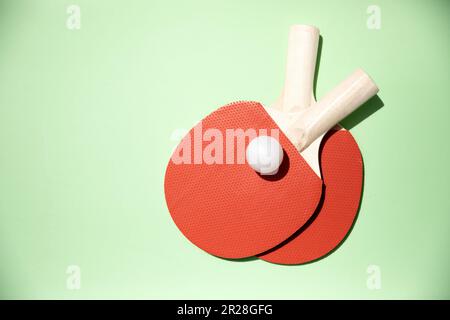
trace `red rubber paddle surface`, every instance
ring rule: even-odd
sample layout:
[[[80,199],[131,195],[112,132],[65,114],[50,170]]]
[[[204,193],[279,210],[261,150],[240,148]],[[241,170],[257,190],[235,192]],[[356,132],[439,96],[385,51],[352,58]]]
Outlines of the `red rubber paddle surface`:
[[[243,258],[253,256],[269,250],[289,237],[309,220],[318,205],[322,191],[322,180],[317,176],[283,133],[279,130],[279,140],[285,153],[283,162],[277,175],[263,177],[257,174],[247,163],[236,164],[193,164],[177,164],[171,159],[167,167],[165,178],[165,194],[167,205],[173,220],[182,233],[195,245],[213,255],[228,258]],[[225,146],[226,130],[267,129],[270,136],[270,129],[280,129],[266,112],[261,104],[254,102],[236,102],[220,108],[200,122],[204,134],[207,129],[217,129],[223,134]],[[180,146],[188,139],[192,139],[191,154],[199,147],[203,150],[211,141],[199,141],[194,138],[194,127],[180,144],[174,154],[180,151]],[[234,147],[235,159],[239,147]],[[248,144],[250,139],[245,139],[245,148]],[[227,149],[223,147],[224,159]]]
[[[321,201],[316,212],[307,224],[282,244],[259,256],[263,260],[274,263],[283,264],[301,264],[316,260],[328,254],[343,241],[350,230],[356,218],[361,198],[363,182],[363,163],[360,151],[356,142],[350,133],[345,130],[333,131],[328,132],[321,143],[320,159],[321,171],[325,187],[323,192]]]

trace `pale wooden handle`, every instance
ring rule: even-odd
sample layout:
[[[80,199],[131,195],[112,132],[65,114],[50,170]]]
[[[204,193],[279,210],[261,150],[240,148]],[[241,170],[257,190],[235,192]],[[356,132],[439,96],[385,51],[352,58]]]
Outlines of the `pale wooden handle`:
[[[289,126],[287,134],[298,150],[301,151],[308,147],[313,141],[326,132],[378,92],[378,88],[371,78],[362,70],[358,69],[345,80],[336,87],[318,102],[300,113],[295,118]]]
[[[319,40],[319,29],[313,26],[305,25],[293,25],[290,30],[288,44],[288,50],[284,91],[283,93],[282,110],[285,112],[292,112],[301,110],[310,106],[312,98],[317,52]]]

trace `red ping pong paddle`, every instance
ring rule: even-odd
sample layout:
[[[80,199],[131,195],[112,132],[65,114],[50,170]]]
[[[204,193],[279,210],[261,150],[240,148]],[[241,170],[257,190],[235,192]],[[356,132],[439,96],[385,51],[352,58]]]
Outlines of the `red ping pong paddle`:
[[[309,219],[318,204],[322,189],[322,182],[313,171],[267,113],[262,105],[256,102],[236,102],[220,108],[208,116],[189,132],[176,149],[167,167],[165,179],[165,195],[168,208],[176,225],[189,240],[202,249],[214,255],[227,258],[242,258],[256,255],[273,247],[291,235]],[[260,130],[269,132],[274,129],[279,132],[279,139],[285,154],[279,174],[285,175],[279,179],[270,180],[256,173],[245,161],[245,150],[250,140],[259,134]],[[221,154],[211,161],[205,156],[211,143],[220,145],[214,151]],[[247,137],[234,133],[247,132]],[[211,141],[212,131],[216,136]],[[286,199],[292,199],[286,206]],[[186,160],[181,163],[180,158]]]
[[[310,220],[292,236],[278,246],[259,256],[263,260],[274,263],[283,264],[302,264],[313,261],[325,256],[339,246],[351,229],[358,212],[361,196],[363,180],[363,164],[361,155],[357,144],[349,132],[345,130],[332,130],[323,137],[320,153],[320,162],[324,184],[324,189],[321,202],[316,212]]]

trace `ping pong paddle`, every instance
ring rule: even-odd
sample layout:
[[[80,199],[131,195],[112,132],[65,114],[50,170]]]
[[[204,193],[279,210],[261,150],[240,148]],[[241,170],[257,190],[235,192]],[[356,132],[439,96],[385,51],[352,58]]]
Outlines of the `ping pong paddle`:
[[[313,171],[267,113],[262,105],[256,102],[235,102],[220,108],[205,118],[186,135],[175,150],[167,167],[164,186],[167,206],[174,222],[183,234],[194,244],[208,253],[225,258],[242,258],[256,255],[277,245],[291,235],[308,220],[316,208],[321,196],[322,182]],[[258,174],[245,162],[245,151],[251,137],[237,137],[233,134],[239,131],[250,132],[254,130],[257,134],[262,130],[279,130],[279,143],[283,145],[284,157],[279,173],[284,175],[281,179],[269,180]],[[223,157],[211,163],[203,159],[209,145],[220,140],[225,141],[225,146],[218,146],[215,151]],[[216,138],[211,142],[207,132],[216,132]],[[225,147],[232,140],[233,148]],[[178,157],[187,160],[180,163]],[[286,198],[292,200],[286,205]]]
[[[304,152],[309,152],[313,154],[320,148],[320,164],[325,187],[322,196],[321,202],[312,218],[293,235],[281,244],[258,257],[269,262],[284,264],[300,264],[316,260],[326,255],[339,245],[348,233],[352,226],[357,214],[361,197],[363,178],[363,164],[361,154],[357,144],[349,132],[337,125],[333,130],[329,131],[323,139],[321,137],[312,143]],[[307,78],[310,82],[304,81],[297,87],[299,91],[296,101],[301,101],[298,97],[304,97],[310,93],[314,104],[314,96],[312,92],[313,78]],[[311,37],[298,37],[297,41],[303,41],[303,47],[310,47],[312,53],[314,49],[313,44],[318,38],[318,29],[317,32],[311,31]],[[309,59],[310,63],[302,61],[303,68],[311,68],[311,64],[316,60],[310,56],[303,56],[302,59]],[[304,103],[295,103],[295,111],[309,107]],[[301,27],[293,28],[291,32],[295,32]],[[293,61],[292,64],[300,64],[300,62]]]
[[[181,231],[189,240],[202,249],[214,255],[227,258],[242,258],[255,255],[272,248],[286,239],[307,222],[316,208],[322,192],[322,181],[305,159],[298,152],[306,148],[318,137],[376,93],[377,89],[372,80],[360,69],[353,74],[312,107],[288,118],[278,113],[276,122],[261,104],[254,102],[236,102],[220,108],[208,116],[192,129],[176,149],[167,167],[165,179],[165,195],[168,208],[175,223]],[[251,140],[275,132],[285,155],[275,179],[269,179],[256,173],[245,161],[245,155],[236,148],[227,146],[231,138],[233,146],[237,131],[244,133],[253,131],[253,135],[243,133],[244,139],[240,141],[246,150]]]
[[[361,197],[363,178],[363,164],[361,155],[357,144],[349,132],[345,130],[336,130],[332,129],[326,134],[322,141],[320,152],[320,160],[323,180],[325,186],[321,202],[312,218],[292,236],[274,248],[259,256],[260,259],[277,264],[302,264],[318,260],[333,251],[345,238],[351,229],[357,215]]]

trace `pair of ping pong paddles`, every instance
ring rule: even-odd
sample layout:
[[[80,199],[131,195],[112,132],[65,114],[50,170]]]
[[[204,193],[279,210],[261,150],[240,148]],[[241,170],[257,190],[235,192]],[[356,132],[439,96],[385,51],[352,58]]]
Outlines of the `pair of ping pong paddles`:
[[[327,254],[341,242],[353,224],[359,205],[363,180],[363,167],[361,154],[355,141],[349,132],[335,125],[376,93],[378,88],[366,73],[359,69],[316,103],[312,94],[319,34],[319,30],[313,26],[297,25],[290,29],[285,86],[281,97],[273,107],[266,107],[257,102],[240,101],[221,107],[206,117],[185,136],[175,150],[167,167],[165,179],[165,193],[167,205],[175,224],[190,241],[210,254],[225,258],[237,259],[255,256],[270,262],[285,264],[299,264],[315,260]],[[252,140],[274,132],[282,149],[283,159],[275,174],[263,175],[255,171],[245,160],[245,151]]]

